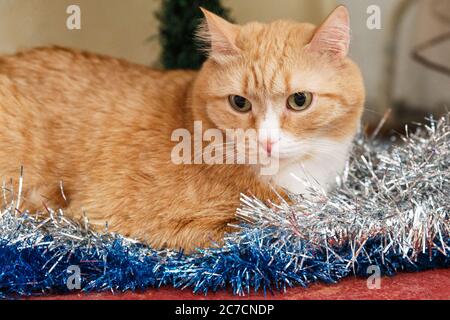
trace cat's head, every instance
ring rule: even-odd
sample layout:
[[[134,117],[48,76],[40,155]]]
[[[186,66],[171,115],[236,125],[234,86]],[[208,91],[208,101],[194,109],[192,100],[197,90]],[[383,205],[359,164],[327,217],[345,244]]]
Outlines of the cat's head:
[[[312,157],[318,152],[327,152],[329,146],[341,143],[349,144],[358,128],[365,98],[363,81],[358,67],[347,57],[350,39],[349,16],[347,9],[341,5],[318,28],[311,24],[286,21],[277,21],[269,24],[251,23],[241,26],[232,24],[205,10],[205,23],[198,35],[208,44],[209,57],[199,74],[193,92],[193,112],[196,119],[201,120],[213,127],[221,129],[254,129],[259,133],[258,144],[259,151],[263,150],[267,156],[275,156],[281,159],[294,160]]]

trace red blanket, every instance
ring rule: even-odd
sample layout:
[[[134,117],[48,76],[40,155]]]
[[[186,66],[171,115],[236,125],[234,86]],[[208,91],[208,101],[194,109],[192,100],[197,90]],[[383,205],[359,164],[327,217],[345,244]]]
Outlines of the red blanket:
[[[394,277],[386,277],[381,279],[381,289],[368,289],[366,280],[350,278],[343,281],[336,285],[316,284],[307,289],[303,288],[294,288],[289,290],[284,294],[268,295],[267,299],[295,300],[314,299],[325,299],[329,300],[346,299],[354,300],[357,299],[388,299],[411,300],[425,299],[442,300],[450,300],[450,269],[445,269],[416,273],[402,273]],[[210,294],[206,297],[200,294],[196,295],[192,294],[188,289],[182,291],[170,288],[157,289],[151,289],[145,292],[139,293],[111,294],[113,293],[93,294],[77,294],[61,296],[55,296],[40,298],[39,299],[75,300],[98,299],[115,299],[138,300],[148,299],[151,300],[172,300],[189,299],[187,300],[206,299],[265,299],[262,294],[252,296],[244,298],[235,297],[231,294],[225,292]]]

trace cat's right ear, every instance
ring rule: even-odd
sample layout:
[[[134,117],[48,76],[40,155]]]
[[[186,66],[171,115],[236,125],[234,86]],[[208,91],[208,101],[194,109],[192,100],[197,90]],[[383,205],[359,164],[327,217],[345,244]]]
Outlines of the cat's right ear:
[[[349,12],[345,6],[339,6],[334,10],[316,31],[309,45],[309,50],[313,52],[326,53],[336,57],[343,58],[347,56],[349,52],[350,40],[350,23]]]
[[[199,40],[207,44],[209,54],[211,58],[219,61],[226,57],[237,55],[240,53],[240,49],[236,46],[236,41],[239,30],[237,26],[212,13],[204,8],[200,8],[205,16],[205,20],[197,33]]]

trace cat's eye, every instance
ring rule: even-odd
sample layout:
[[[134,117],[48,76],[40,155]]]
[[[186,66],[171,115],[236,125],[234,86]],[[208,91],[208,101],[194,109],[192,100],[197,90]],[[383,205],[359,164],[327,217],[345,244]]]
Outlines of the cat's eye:
[[[313,94],[309,92],[299,92],[292,95],[288,98],[287,103],[288,108],[289,108],[295,111],[302,111],[308,108],[312,104],[313,100]]]
[[[247,99],[241,96],[237,95],[232,95],[230,96],[229,97],[229,102],[230,104],[236,111],[244,113],[250,111],[252,107],[252,106],[251,102]]]

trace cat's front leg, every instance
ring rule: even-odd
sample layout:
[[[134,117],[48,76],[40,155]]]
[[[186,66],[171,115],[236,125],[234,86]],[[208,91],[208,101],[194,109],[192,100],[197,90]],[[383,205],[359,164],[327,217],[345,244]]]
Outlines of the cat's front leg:
[[[147,242],[156,249],[166,248],[177,250],[182,250],[187,254],[197,251],[195,249],[220,247],[224,244],[224,234],[236,231],[236,228],[231,227],[230,224],[236,224],[236,218],[235,213],[237,209],[233,206],[219,207],[190,208],[190,214],[183,215],[179,215],[177,219],[169,219],[158,224],[157,228],[150,228],[137,236]]]

